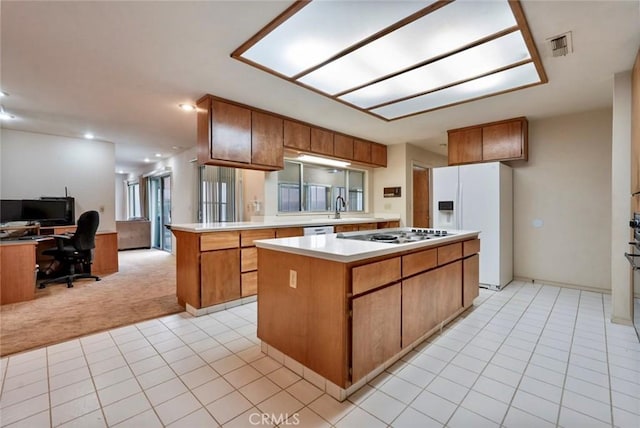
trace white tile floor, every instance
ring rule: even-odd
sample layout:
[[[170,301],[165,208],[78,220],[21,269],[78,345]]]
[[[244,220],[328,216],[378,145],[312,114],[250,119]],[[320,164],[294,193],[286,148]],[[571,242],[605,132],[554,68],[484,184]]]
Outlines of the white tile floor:
[[[341,404],[261,352],[256,334],[256,303],[196,318],[184,313],[121,328],[10,357],[0,360],[0,426],[5,427],[201,427],[299,426],[304,427],[515,427],[640,427],[640,345],[633,328],[609,323],[610,296],[537,284],[514,283],[499,293],[482,290],[475,307],[449,326],[441,335],[433,337]]]

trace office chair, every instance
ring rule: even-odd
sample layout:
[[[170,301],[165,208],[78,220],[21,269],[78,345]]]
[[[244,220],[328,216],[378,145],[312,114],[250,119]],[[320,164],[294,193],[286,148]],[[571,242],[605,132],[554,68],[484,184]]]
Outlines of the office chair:
[[[68,272],[66,275],[41,282],[37,288],[44,288],[48,284],[53,283],[66,282],[68,288],[73,287],[73,281],[77,279],[86,278],[92,278],[98,281],[102,280],[99,277],[91,274],[91,267],[93,255],[92,251],[95,247],[95,237],[99,222],[99,215],[97,211],[86,211],[78,219],[76,232],[72,236],[64,235],[52,235],[56,240],[57,248],[44,250],[43,254],[53,256],[53,258],[67,268]],[[80,263],[82,267],[82,273],[76,273],[76,267]]]

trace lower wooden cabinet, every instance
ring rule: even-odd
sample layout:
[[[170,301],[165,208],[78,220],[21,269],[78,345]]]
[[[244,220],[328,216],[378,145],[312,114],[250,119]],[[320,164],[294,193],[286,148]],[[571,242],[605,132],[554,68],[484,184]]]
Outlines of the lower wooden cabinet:
[[[463,293],[462,298],[464,307],[471,306],[474,300],[479,294],[479,255],[476,254],[463,260]]]
[[[201,306],[205,307],[224,302],[240,298],[241,297],[240,282],[240,249],[232,249],[203,252],[200,257],[201,271]]]
[[[252,271],[250,272],[242,273],[241,278],[241,296],[245,297],[257,294],[257,271]]]
[[[379,290],[353,299],[352,340],[352,381],[356,382],[364,376],[401,351],[401,283],[397,284]]]
[[[411,344],[423,335],[428,331],[437,326],[439,322],[438,313],[439,296],[442,288],[437,284],[435,270],[432,270],[402,281],[402,346],[405,347]]]

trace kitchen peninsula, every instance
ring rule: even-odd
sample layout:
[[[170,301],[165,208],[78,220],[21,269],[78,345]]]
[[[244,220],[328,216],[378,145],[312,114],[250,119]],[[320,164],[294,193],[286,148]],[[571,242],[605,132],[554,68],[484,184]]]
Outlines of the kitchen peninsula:
[[[384,218],[368,217],[318,218],[292,217],[266,218],[262,221],[211,223],[173,224],[170,229],[176,238],[177,299],[179,303],[192,315],[201,315],[243,302],[254,300],[257,292],[257,250],[253,241],[261,239],[302,236],[305,230],[333,226],[336,232],[346,232],[399,227],[398,217]]]
[[[265,352],[337,399],[341,401],[472,305],[479,292],[479,231],[429,231],[430,236],[409,227],[364,233],[359,232],[256,241],[258,256],[258,336],[262,341]],[[385,242],[375,242],[377,233]]]

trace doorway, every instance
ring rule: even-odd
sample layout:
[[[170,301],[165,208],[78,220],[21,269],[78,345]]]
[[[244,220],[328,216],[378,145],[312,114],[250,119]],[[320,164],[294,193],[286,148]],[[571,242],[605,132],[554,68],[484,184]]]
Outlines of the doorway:
[[[412,169],[413,173],[412,187],[413,191],[412,199],[413,213],[412,219],[413,219],[412,226],[426,228],[430,226],[430,219],[429,215],[430,209],[429,180],[429,169],[414,165]]]
[[[163,175],[165,176],[153,177],[150,178],[150,204],[151,236],[151,246],[168,252],[172,251],[171,231],[165,226],[171,223],[171,175]]]

